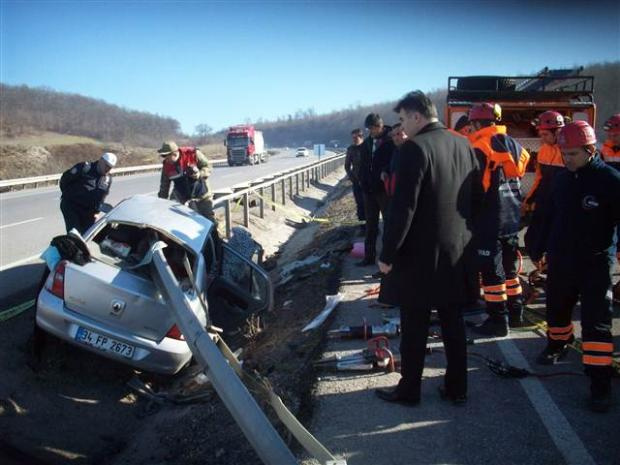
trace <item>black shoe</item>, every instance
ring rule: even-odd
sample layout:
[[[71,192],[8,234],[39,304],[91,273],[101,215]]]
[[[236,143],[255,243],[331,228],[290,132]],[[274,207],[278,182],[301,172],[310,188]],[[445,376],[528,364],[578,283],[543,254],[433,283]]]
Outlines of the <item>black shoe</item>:
[[[553,365],[557,363],[567,355],[568,351],[568,345],[563,345],[565,346],[553,347],[548,346],[536,357],[536,363],[542,365]]]
[[[454,405],[461,406],[465,405],[467,401],[467,397],[466,394],[455,395],[449,394],[445,386],[439,386],[438,390],[442,400],[451,401]]]
[[[385,401],[393,403],[397,403],[408,406],[415,406],[420,403],[420,399],[406,396],[400,392],[398,388],[392,389],[384,389],[380,388],[375,390],[375,394],[381,399]]]
[[[475,326],[471,328],[473,332],[479,335],[490,337],[503,337],[507,336],[508,332],[508,324],[504,321],[500,321],[487,318],[482,324]]]
[[[361,261],[356,263],[355,265],[360,267],[364,267],[372,265],[375,265],[375,259],[373,258],[365,258]]]
[[[611,394],[610,390],[603,393],[598,393],[592,392],[592,394],[589,402],[589,406],[592,411],[598,413],[605,413],[609,411],[611,407],[612,403]]]

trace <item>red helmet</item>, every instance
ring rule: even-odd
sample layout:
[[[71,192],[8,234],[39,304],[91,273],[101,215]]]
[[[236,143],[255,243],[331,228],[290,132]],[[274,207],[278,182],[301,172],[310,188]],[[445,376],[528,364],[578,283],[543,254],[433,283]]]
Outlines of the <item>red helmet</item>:
[[[485,103],[476,104],[472,106],[469,112],[469,120],[472,121],[480,120],[493,121],[497,121],[501,120],[501,107],[497,104],[489,103],[485,102]]]
[[[553,111],[545,111],[537,118],[532,122],[538,129],[555,129],[560,128],[565,126],[564,118],[559,112]]]
[[[620,113],[619,113],[610,117],[605,123],[603,127],[605,131],[606,131],[611,134],[620,134]]]
[[[583,146],[596,144],[596,136],[592,127],[586,121],[576,121],[566,125],[560,132],[558,138],[558,143],[562,149],[567,149],[583,147]]]

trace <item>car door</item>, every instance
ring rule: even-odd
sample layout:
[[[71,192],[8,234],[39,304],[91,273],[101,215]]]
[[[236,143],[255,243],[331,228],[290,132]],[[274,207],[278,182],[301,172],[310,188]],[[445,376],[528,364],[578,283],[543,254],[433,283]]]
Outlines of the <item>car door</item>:
[[[213,324],[224,329],[225,333],[234,332],[252,315],[271,310],[273,305],[273,285],[269,276],[258,264],[245,257],[227,244],[222,243],[220,251],[217,276],[208,283],[207,296],[210,317]]]

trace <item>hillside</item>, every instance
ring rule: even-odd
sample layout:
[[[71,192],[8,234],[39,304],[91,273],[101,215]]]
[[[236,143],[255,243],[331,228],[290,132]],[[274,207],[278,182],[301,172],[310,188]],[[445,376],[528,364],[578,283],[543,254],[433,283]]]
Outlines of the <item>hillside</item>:
[[[175,119],[138,111],[130,110],[95,99],[75,94],[64,93],[45,88],[33,88],[26,86],[13,86],[0,83],[0,137],[9,142],[13,139],[44,131],[68,135],[87,137],[102,141],[149,146],[155,146],[167,138],[174,138],[181,135],[179,122]]]
[[[283,117],[275,121],[257,124],[258,128],[265,132],[265,140],[270,146],[301,145],[308,141],[315,143],[328,143],[333,140],[339,140],[341,145],[349,143],[350,131],[354,128],[363,126],[363,122],[366,115],[371,112],[376,112],[382,115],[387,124],[395,122],[397,118],[392,110],[397,100],[372,105],[356,107],[317,116],[311,110],[304,112],[299,112],[294,116]],[[582,75],[593,75],[595,79],[595,91],[594,95],[598,110],[597,131],[599,138],[603,137],[602,125],[608,116],[620,110],[620,61],[615,62],[594,64],[584,67]],[[428,93],[437,106],[440,119],[444,118],[447,89],[443,87]],[[220,138],[225,137],[220,133]]]

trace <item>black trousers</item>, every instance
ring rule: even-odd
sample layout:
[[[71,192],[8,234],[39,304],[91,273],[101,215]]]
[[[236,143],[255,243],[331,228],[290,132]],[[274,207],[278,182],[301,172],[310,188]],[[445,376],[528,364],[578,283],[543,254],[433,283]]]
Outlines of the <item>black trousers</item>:
[[[608,380],[611,376],[611,369],[613,349],[613,343],[611,331],[612,319],[612,304],[610,296],[612,275],[615,257],[605,254],[601,254],[576,263],[567,263],[548,256],[548,274],[546,292],[546,314],[548,326],[548,344],[553,348],[562,346],[571,341],[573,336],[572,313],[577,301],[581,300],[581,313],[583,361],[586,373],[592,377]]]
[[[522,291],[518,277],[518,238],[516,234],[506,237],[485,239],[481,237],[477,239],[478,263],[482,281],[485,302],[490,317],[496,319],[505,319],[508,311],[515,316],[521,315],[523,306]]]
[[[352,182],[352,187],[354,198],[356,203],[357,217],[359,221],[365,221],[364,195],[361,186],[356,182]]]
[[[425,359],[428,333],[430,321],[431,307],[416,306],[408,302],[401,302],[401,342],[400,346],[401,358],[401,379],[398,387],[404,394],[412,399],[420,399],[421,382]],[[460,306],[451,306],[439,307],[438,311],[447,362],[447,367],[444,381],[444,385],[448,393],[453,396],[465,395],[467,391],[467,360],[465,327]]]
[[[65,199],[61,199],[60,207],[65,223],[67,233],[74,228],[78,230],[80,234],[84,234],[87,229],[95,223],[95,212],[87,210]]]
[[[387,196],[385,192],[373,193],[369,193],[363,192],[366,223],[365,250],[365,258],[374,260],[376,257],[376,245],[379,228],[379,215],[385,216],[388,200]]]

